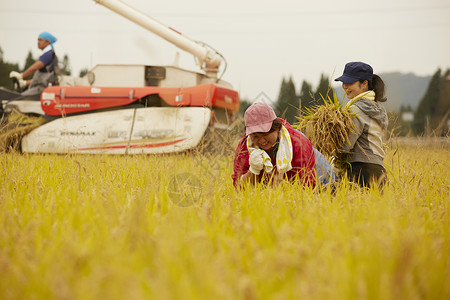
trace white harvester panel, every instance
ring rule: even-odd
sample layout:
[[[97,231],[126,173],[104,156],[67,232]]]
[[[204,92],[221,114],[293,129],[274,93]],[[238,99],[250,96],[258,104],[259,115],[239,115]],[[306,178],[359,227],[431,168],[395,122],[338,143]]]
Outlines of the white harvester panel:
[[[22,152],[57,153],[101,153],[110,154],[167,153],[183,151],[193,148],[199,144],[210,121],[211,113],[210,108],[196,107],[157,107],[153,108],[145,108],[129,109],[60,118],[45,124],[37,128],[24,137],[22,141]]]
[[[95,76],[93,84],[96,86],[118,87],[129,86],[145,86],[145,65],[96,65],[91,71]]]

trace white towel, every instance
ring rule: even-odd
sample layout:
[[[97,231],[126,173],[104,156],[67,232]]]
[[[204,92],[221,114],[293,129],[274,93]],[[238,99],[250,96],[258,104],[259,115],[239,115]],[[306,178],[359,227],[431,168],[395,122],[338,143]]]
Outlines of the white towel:
[[[292,169],[292,164],[293,152],[292,141],[288,131],[283,125],[280,131],[280,136],[279,145],[276,157],[276,166],[279,173],[284,173]],[[273,164],[271,163],[271,159],[267,153],[263,151],[264,168],[265,172],[270,173],[273,169]],[[257,146],[254,146],[252,142],[250,136],[247,139],[247,147],[250,153],[256,149],[261,149]]]
[[[374,101],[375,99],[375,92],[371,90],[364,92],[358,95],[346,103],[345,105],[347,108],[354,104],[357,100],[362,99],[371,100],[369,101]]]

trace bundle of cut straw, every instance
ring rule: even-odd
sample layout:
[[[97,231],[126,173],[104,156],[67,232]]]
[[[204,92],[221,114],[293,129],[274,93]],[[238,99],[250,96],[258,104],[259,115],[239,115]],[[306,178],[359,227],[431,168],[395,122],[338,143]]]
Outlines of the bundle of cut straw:
[[[0,153],[20,150],[20,144],[23,137],[37,127],[46,121],[41,117],[34,117],[25,115],[16,111],[12,111],[5,122],[1,122],[0,124],[3,124],[0,129]]]
[[[346,142],[348,144],[348,137],[355,127],[352,119],[353,113],[349,110],[352,103],[342,104],[337,98],[335,93],[332,100],[329,96],[325,98],[321,95],[325,105],[318,105],[304,109],[304,116],[299,118],[299,123],[296,124],[296,128],[304,133],[312,143],[314,147],[327,157],[333,161],[334,165],[338,170],[343,171],[349,154],[340,150]]]

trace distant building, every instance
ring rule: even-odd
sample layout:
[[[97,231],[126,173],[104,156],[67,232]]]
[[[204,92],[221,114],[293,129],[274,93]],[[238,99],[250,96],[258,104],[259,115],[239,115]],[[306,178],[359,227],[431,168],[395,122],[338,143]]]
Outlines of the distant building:
[[[413,122],[414,120],[414,113],[412,112],[403,112],[401,115],[402,121],[405,122]]]

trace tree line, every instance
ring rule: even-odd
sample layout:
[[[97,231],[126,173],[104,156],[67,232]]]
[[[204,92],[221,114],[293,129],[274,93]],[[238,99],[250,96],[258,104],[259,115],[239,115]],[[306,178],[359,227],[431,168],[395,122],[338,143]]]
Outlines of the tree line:
[[[450,68],[443,73],[439,67],[432,77],[428,86],[415,111],[409,106],[402,106],[399,112],[388,112],[390,122],[388,130],[397,135],[430,135],[445,136],[450,134]],[[289,123],[294,124],[298,122],[298,118],[302,116],[308,108],[318,105],[324,104],[324,98],[333,97],[334,91],[331,87],[328,77],[323,73],[315,90],[308,81],[303,81],[298,92],[297,91],[292,77],[282,79],[279,94],[277,100],[271,103],[277,115],[287,120]],[[243,115],[245,111],[252,103],[251,101],[244,99],[241,102],[240,114]],[[413,121],[408,121],[402,120],[402,113],[408,112],[413,114]]]
[[[426,91],[414,113],[414,122],[411,124],[413,132],[420,135],[429,135],[434,133],[436,135],[449,135],[450,111],[450,68],[443,73],[439,67],[438,69],[433,75]]]
[[[450,68],[443,72],[439,67],[432,77],[427,89],[415,110],[410,107],[402,107],[399,112],[390,112],[390,130],[396,130],[395,134],[404,135],[408,134],[421,135],[426,134],[448,135],[449,131],[450,109]],[[276,101],[270,103],[273,107],[278,116],[282,117],[292,124],[298,123],[298,119],[307,109],[317,105],[322,105],[327,97],[332,98],[334,93],[328,77],[323,73],[315,90],[309,81],[303,80],[298,91],[297,90],[292,76],[282,79],[278,97]],[[20,68],[19,63],[10,63],[3,60],[3,51],[0,46],[0,86],[9,88],[13,85],[8,73],[12,71],[23,72],[38,59],[33,57],[31,50],[29,52],[24,62],[23,68]],[[59,72],[63,75],[71,75],[71,70],[69,57],[66,53],[59,62]],[[248,107],[252,102],[245,99],[241,99],[240,113],[243,114]],[[412,122],[403,121],[401,118],[403,112],[412,112],[414,117]],[[87,71],[87,69],[81,70],[79,76],[82,77]]]
[[[304,114],[307,109],[317,105],[324,105],[324,99],[333,97],[334,91],[331,86],[328,77],[323,73],[320,78],[319,83],[316,89],[313,89],[312,84],[305,80],[302,81],[300,90],[297,92],[294,81],[292,77],[282,79],[280,90],[277,100],[269,104],[273,107],[277,115],[283,118],[292,124],[297,123],[300,115]],[[243,114],[248,107],[252,104],[251,101],[243,99],[241,102],[240,113]]]

